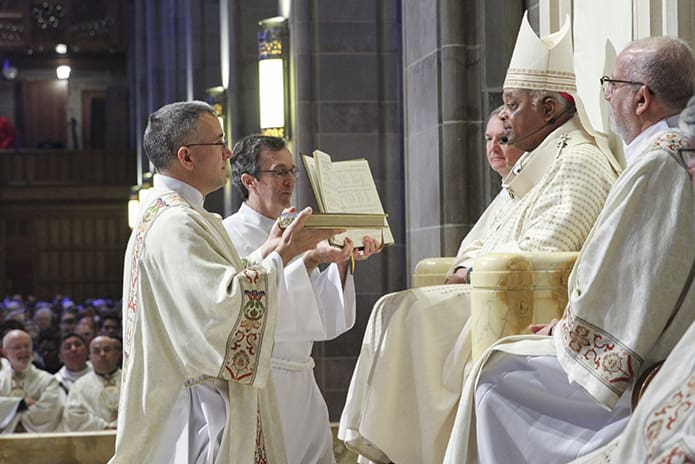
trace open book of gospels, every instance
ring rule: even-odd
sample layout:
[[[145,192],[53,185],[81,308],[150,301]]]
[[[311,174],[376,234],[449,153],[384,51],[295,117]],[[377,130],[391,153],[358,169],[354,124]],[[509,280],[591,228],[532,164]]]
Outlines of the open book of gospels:
[[[312,215],[306,227],[327,227],[346,228],[346,232],[335,237],[330,243],[340,246],[347,235],[356,247],[362,247],[362,237],[370,236],[383,245],[390,245],[395,242],[390,230],[368,162],[365,158],[333,162],[329,154],[316,150],[310,155],[301,155],[320,213]]]

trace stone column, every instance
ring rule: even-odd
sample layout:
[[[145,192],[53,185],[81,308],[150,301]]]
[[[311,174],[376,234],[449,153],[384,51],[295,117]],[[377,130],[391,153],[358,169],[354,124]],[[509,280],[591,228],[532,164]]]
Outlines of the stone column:
[[[501,104],[501,88],[521,16],[521,7],[502,0],[403,0],[403,37],[405,176],[407,270],[411,272],[418,261],[427,256],[455,256],[460,242],[499,189],[499,178],[488,168],[483,137],[485,120],[489,111]]]
[[[333,341],[317,344],[314,351],[317,378],[329,406],[331,420],[338,420],[343,404],[368,317],[374,302],[384,293],[405,288],[404,241],[403,166],[401,82],[401,48],[400,0],[324,0],[318,1],[294,0],[290,10],[290,30],[293,109],[291,140],[293,153],[300,165],[299,155],[318,149],[329,153],[335,161],[363,157],[368,160],[397,244],[364,263],[358,263],[355,275],[357,289],[358,317],[355,329]],[[299,177],[296,195],[296,205],[316,205],[306,177]]]

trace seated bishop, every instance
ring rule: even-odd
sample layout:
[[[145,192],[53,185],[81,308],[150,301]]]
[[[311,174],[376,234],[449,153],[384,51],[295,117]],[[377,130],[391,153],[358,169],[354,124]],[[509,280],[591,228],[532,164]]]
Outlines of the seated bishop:
[[[559,32],[538,39],[525,17],[504,84],[504,108],[500,115],[506,129],[508,142],[525,152],[502,182],[510,198],[492,219],[489,233],[471,254],[477,256],[493,252],[534,252],[579,251],[588,235],[621,168],[621,164],[609,150],[605,137],[592,129],[577,93],[569,22]],[[340,423],[339,436],[349,447],[373,462],[420,463],[442,462],[465,376],[471,363],[470,286],[463,284],[417,288],[386,295],[377,302],[369,319]]]

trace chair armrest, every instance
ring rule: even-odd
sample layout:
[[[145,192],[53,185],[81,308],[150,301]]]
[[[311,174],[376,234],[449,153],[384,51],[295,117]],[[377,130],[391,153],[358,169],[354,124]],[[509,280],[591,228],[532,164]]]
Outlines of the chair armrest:
[[[494,253],[478,257],[474,262],[471,277],[471,311],[472,357],[474,361],[491,345],[501,338],[511,335],[527,334],[529,324],[544,324],[555,318],[560,318],[568,301],[568,280],[578,252],[522,253]]]
[[[417,263],[412,279],[412,287],[421,287],[431,285],[438,285],[443,284],[448,271],[454,261],[455,257],[433,257],[429,258],[424,258]]]

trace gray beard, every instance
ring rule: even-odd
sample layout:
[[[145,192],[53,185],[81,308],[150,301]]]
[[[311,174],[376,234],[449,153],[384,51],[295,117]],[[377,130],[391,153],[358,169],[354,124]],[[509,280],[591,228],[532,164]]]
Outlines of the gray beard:
[[[629,128],[619,125],[615,119],[613,112],[609,110],[609,123],[611,128],[621,139],[625,144],[629,144],[635,137],[630,133]]]

